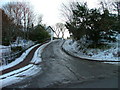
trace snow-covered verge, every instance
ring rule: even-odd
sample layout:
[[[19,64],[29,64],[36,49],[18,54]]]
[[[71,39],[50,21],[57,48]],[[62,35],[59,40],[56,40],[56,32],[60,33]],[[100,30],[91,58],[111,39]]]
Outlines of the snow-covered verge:
[[[18,58],[14,61],[6,65],[4,65],[0,66],[0,71],[14,66],[18,64],[23,61],[30,51],[35,47],[39,45],[40,44],[38,44],[33,46],[27,50]]]
[[[49,44],[52,42],[49,42],[39,47],[36,51],[34,55],[32,61],[31,59],[31,63],[37,64],[41,62],[42,61],[41,58],[41,53],[42,53],[44,48]]]
[[[9,85],[19,82],[22,80],[23,80],[28,77],[32,76],[41,71],[41,68],[35,65],[31,64],[28,65],[22,68],[9,73],[5,74],[1,76],[0,77],[0,88],[2,88]]]
[[[17,41],[13,42],[12,44],[8,46],[0,45],[0,54],[1,54],[4,53],[2,54],[6,53],[10,53],[11,51],[11,47],[15,47],[20,46],[26,49],[35,44],[33,41],[29,40],[20,40],[19,44],[18,45]]]
[[[70,40],[66,40],[63,45],[62,48],[68,53],[74,56],[85,59],[92,60],[107,61],[112,61],[112,64],[114,60],[116,62],[113,64],[118,64],[119,60],[120,61],[119,57],[120,59],[120,57],[115,56],[114,54],[117,53],[119,48],[118,47],[118,42],[114,43],[110,43],[112,47],[108,49],[103,50],[99,49],[91,49],[85,48],[81,50],[82,49],[79,49],[78,43],[76,41]]]
[[[42,53],[44,48],[49,44],[52,42],[47,42],[49,43],[44,44],[38,48],[35,52],[32,61],[31,59],[31,64],[28,65],[22,68],[11,72],[0,76],[0,88],[13,84],[21,81],[28,77],[32,76],[36,74],[41,71],[41,68],[39,64],[39,66],[35,64],[37,64],[41,62],[42,61],[41,57],[41,53]]]
[[[11,48],[7,46],[0,45],[0,54],[8,52],[11,52]]]
[[[20,39],[18,44],[18,40],[17,40],[10,45],[9,44],[9,48],[10,46],[14,47],[21,46],[21,47],[26,49],[27,48],[28,48],[36,43],[30,40],[21,39],[21,41]]]

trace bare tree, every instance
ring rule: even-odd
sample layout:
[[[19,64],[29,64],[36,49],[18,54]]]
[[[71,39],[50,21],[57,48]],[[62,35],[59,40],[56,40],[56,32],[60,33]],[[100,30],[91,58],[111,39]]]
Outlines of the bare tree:
[[[4,44],[8,45],[9,44],[14,41],[14,39],[16,36],[14,32],[15,30],[14,31],[13,27],[17,27],[16,26],[13,21],[13,20],[10,19],[7,15],[8,14],[4,14],[6,13],[2,10],[2,40],[3,40],[2,44],[4,45]],[[7,44],[6,43],[7,40]]]
[[[120,0],[100,0],[101,9],[104,10],[106,9],[110,11],[111,13],[115,11],[119,14],[117,15],[120,15]]]
[[[63,19],[66,23],[66,21],[69,22],[67,21],[72,22],[74,17],[73,16],[73,12],[76,8],[77,10],[76,3],[81,5],[85,4],[87,7],[87,2],[78,2],[73,0],[71,3],[70,1],[68,5],[65,5],[63,2],[62,5],[61,13],[63,17]]]
[[[118,0],[117,0],[111,4],[114,6],[114,10],[117,11],[119,17],[120,15],[120,1]]]
[[[66,28],[64,24],[62,23],[61,22],[59,27],[61,31],[62,36],[62,40],[64,37]]]
[[[39,15],[37,19],[37,24],[41,24],[42,22],[42,20],[43,16],[41,15]]]
[[[69,6],[66,6],[63,2],[62,6],[61,13],[63,17],[63,20],[66,21],[71,21],[72,15],[73,14],[72,11],[72,4],[69,4]]]
[[[60,35],[60,33],[61,31],[59,27],[59,23],[58,23],[53,27],[54,31],[54,32],[57,37],[58,39]]]
[[[28,4],[30,3],[22,2],[9,2],[11,3],[7,3],[7,4],[3,6],[3,9],[8,16],[12,19],[14,20],[14,22],[17,26],[21,26],[25,28],[21,29],[25,32],[28,32],[30,27],[32,27],[32,25],[34,21],[34,15],[30,5]],[[24,38],[26,38],[28,35],[25,36],[24,34]]]
[[[108,3],[104,0],[100,2],[101,8],[103,11],[106,9],[108,10]]]
[[[55,27],[53,27],[54,29],[55,35],[56,33],[57,38],[61,38],[60,37],[61,34],[63,39],[64,37],[64,36],[66,28],[64,24],[62,23],[56,23]]]
[[[113,1],[107,0],[99,0],[99,5],[100,5],[99,9],[101,12],[105,12],[103,11],[107,10],[111,13],[113,13],[113,9],[112,5]]]

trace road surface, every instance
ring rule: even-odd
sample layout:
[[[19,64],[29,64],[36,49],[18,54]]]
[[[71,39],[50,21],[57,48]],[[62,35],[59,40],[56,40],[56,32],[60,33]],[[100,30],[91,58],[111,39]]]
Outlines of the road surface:
[[[61,46],[63,42],[64,41],[61,40],[53,42],[47,46],[44,50],[42,54],[43,63],[40,66],[42,67],[42,71],[34,76],[33,77],[29,77],[23,81],[6,87],[7,88],[62,88],[60,87],[69,88],[100,88],[98,87],[105,88],[118,88],[118,66],[116,65],[109,64],[105,63],[89,61],[76,58],[73,57],[68,55],[63,51],[62,52]]]

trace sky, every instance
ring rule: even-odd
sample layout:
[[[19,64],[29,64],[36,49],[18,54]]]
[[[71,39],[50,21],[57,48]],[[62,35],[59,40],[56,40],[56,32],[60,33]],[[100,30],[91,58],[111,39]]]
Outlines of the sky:
[[[42,15],[43,17],[43,23],[47,24],[48,25],[54,25],[59,22],[62,22],[61,15],[61,11],[60,11],[62,8],[62,3],[65,3],[66,4],[71,1],[87,1],[90,8],[91,7],[92,8],[96,6],[98,2],[98,0],[0,0],[0,6],[1,6],[8,2],[17,1],[21,1],[30,2],[30,3],[33,7],[36,13]]]
[[[33,7],[34,12],[38,14],[38,15],[42,15],[43,17],[43,22],[41,22],[49,26],[50,24],[50,26],[54,26],[55,24],[59,22],[63,22],[63,17],[62,19],[61,11],[60,11],[62,8],[62,3],[66,4],[65,5],[69,3],[67,2],[74,1],[87,1],[88,7],[91,8],[97,7],[98,3],[99,0],[0,0],[0,7],[8,2],[17,1],[21,1],[30,2],[30,3]],[[66,36],[67,38],[67,34],[69,36],[67,33]]]

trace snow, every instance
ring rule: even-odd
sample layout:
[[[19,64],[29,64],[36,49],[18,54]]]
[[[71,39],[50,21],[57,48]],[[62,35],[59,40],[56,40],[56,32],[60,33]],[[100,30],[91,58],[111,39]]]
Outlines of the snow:
[[[118,46],[118,42],[114,43],[108,43],[111,44],[112,47],[109,49],[104,50],[98,49],[89,49],[85,48],[82,50],[78,48],[80,47],[76,45],[78,45],[76,41],[72,42],[74,41],[72,40],[69,39],[68,41],[67,39],[63,45],[63,49],[68,52],[68,53],[73,55],[77,57],[84,58],[91,60],[100,60],[104,61],[102,60],[106,61],[120,61],[119,58],[120,57],[116,57],[112,54],[115,53],[119,50]],[[118,64],[118,62],[112,62],[112,65],[113,64]],[[118,35],[117,37],[118,41],[120,39],[118,38],[120,35]],[[111,62],[108,62],[110,63],[111,63]]]
[[[47,43],[39,47],[36,51],[34,55],[32,61],[31,59],[31,63],[37,64],[41,62],[42,61],[41,58],[41,53],[42,53],[44,48],[49,44],[52,42],[48,42],[50,43]]]
[[[19,69],[6,74],[0,76],[0,84],[1,86],[0,87],[4,87],[10,85],[21,81],[27,78],[28,77],[35,75],[39,72],[41,72],[41,68],[40,65],[35,65],[41,62],[42,61],[41,57],[41,53],[42,53],[44,48],[49,44],[52,42],[47,42],[49,43],[44,44],[38,48],[35,52],[32,61],[31,59],[31,63],[32,63],[34,64],[30,64],[24,67]],[[30,50],[26,52],[28,52],[33,48],[36,46],[38,45],[36,45],[34,46],[30,49],[28,49]],[[21,58],[23,57],[20,58],[22,59],[25,57]]]
[[[29,40],[21,39],[20,41],[19,39],[19,44],[18,44],[18,40],[17,40],[13,43],[9,46],[15,47],[20,46],[21,46],[26,49],[27,48],[35,44],[33,41]]]
[[[27,50],[18,58],[14,61],[6,65],[2,65],[0,68],[0,71],[14,66],[18,64],[23,61],[30,51],[35,47],[39,45],[38,43],[37,45],[35,45]]]
[[[16,41],[14,42],[10,45],[8,46],[17,47],[15,46],[20,46],[24,47],[25,46],[29,47],[35,44],[34,42],[30,40],[22,39],[21,37],[17,37]]]
[[[16,39],[16,42],[15,42],[8,46],[0,45],[0,54],[5,53],[10,53],[11,51],[11,47],[21,46],[26,49],[27,48],[35,44],[33,41],[29,40],[25,40],[27,42],[23,42],[25,41],[23,40],[19,40],[19,44],[18,44]]]
[[[0,77],[0,84],[1,86],[0,87],[4,87],[10,85],[21,81],[28,77],[32,76],[41,71],[41,68],[32,64],[30,64],[20,69],[14,71],[1,76]],[[7,78],[4,78],[5,77]],[[5,79],[2,79],[3,78]]]
[[[0,45],[0,54],[4,53],[11,52],[11,48],[8,46],[6,46]]]
[[[6,77],[10,77],[10,76],[18,73],[29,68],[33,66],[32,64],[30,65],[28,65],[24,67],[14,71],[10,72],[6,74],[1,75],[0,78],[1,79]]]
[[[31,46],[35,44],[36,43],[30,40],[21,39],[20,37],[17,37],[17,40],[8,46],[6,46],[0,45],[0,63],[1,65],[0,66],[2,65],[3,67],[8,63],[8,58],[10,61],[11,57],[11,55],[17,53],[19,52],[12,52],[11,47],[14,47],[21,46],[24,50],[29,48]],[[7,60],[5,59],[6,57],[7,59]],[[12,59],[13,58],[15,57],[12,57]],[[16,55],[12,55],[14,56]],[[1,71],[1,67],[0,68]],[[11,53],[12,53],[13,54],[11,54]],[[1,60],[2,60],[2,61],[1,62]],[[3,63],[4,64],[2,64],[2,63]]]

